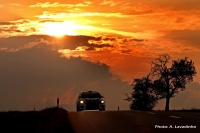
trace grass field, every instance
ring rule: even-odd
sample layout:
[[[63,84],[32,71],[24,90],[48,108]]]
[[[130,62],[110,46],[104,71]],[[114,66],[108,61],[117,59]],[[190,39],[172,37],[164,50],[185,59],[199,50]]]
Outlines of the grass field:
[[[1,133],[26,133],[73,133],[73,131],[68,120],[68,112],[65,110],[61,108],[50,108],[39,111],[16,111],[0,112],[0,121]]]

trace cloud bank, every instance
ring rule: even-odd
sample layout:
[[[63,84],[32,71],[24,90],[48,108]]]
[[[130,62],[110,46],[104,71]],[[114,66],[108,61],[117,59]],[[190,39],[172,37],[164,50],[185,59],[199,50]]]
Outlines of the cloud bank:
[[[75,110],[75,104],[78,94],[82,91],[94,90],[102,93],[105,97],[108,110],[117,109],[117,106],[121,106],[123,108],[128,108],[127,103],[123,99],[125,93],[129,87],[128,83],[123,82],[118,78],[113,76],[108,65],[96,62],[94,63],[84,60],[80,57],[73,57],[69,58],[61,57],[61,54],[56,51],[52,46],[42,43],[37,43],[37,44],[22,49],[14,50],[16,51],[2,50],[0,52],[0,61],[2,62],[0,65],[0,78],[1,82],[0,87],[0,110],[16,110],[14,109],[22,110],[31,109],[35,106],[36,109],[41,109],[45,107],[52,106],[56,106],[56,98],[59,97],[61,102],[61,106],[62,106],[69,110]],[[4,42],[5,46],[15,47],[17,48],[27,46],[28,42],[35,37],[25,38],[20,42],[13,41],[11,38],[9,44]]]

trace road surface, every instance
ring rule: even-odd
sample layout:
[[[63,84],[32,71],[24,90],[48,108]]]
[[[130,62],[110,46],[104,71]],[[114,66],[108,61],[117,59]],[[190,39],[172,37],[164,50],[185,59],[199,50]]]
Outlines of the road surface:
[[[152,112],[144,111],[91,111],[83,111],[81,112],[68,112],[70,121],[73,129],[75,133],[170,133],[191,133],[200,133],[200,113],[188,112],[173,112],[151,111]]]

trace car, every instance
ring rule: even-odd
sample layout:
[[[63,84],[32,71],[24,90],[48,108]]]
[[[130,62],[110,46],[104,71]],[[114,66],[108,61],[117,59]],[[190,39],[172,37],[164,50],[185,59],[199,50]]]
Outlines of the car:
[[[105,111],[105,102],[104,98],[99,92],[95,91],[83,91],[85,92],[81,92],[78,97],[76,104],[76,109],[77,111],[90,110],[94,110]]]

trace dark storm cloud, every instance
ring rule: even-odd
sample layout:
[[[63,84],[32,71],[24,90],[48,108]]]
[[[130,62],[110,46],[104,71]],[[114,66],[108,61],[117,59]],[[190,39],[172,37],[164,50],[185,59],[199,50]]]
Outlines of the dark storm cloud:
[[[21,24],[30,23],[30,21],[25,19],[20,19],[16,21],[0,21],[0,25],[14,25]]]
[[[126,54],[131,54],[132,50],[131,49],[127,49],[125,50],[120,50],[121,53]]]
[[[62,40],[62,42],[60,42],[63,46],[63,48],[73,50],[80,46],[87,46],[89,50],[90,49],[94,49],[94,47],[98,47],[98,45],[94,43],[90,44],[89,41],[97,41],[101,40],[101,37],[85,36],[77,35],[79,36],[65,36]],[[104,46],[103,44],[102,47]],[[108,47],[107,45],[106,47]]]
[[[112,45],[108,44],[98,44],[94,41],[99,41],[103,38],[102,37],[84,36],[64,36],[64,37],[59,39],[51,36],[43,35],[33,35],[29,36],[17,36],[6,38],[0,38],[0,48],[17,49],[29,44],[30,43],[44,43],[53,45],[59,49],[67,49],[74,50],[80,46],[85,46],[87,47],[86,50],[95,50],[95,48],[112,47],[113,47]],[[90,41],[91,41],[95,43],[89,43]]]
[[[92,44],[85,45],[85,46],[89,47],[85,49],[88,51],[95,50],[97,48],[111,47],[115,47],[109,44],[105,44],[101,45],[97,44],[90,43]]]
[[[88,80],[91,81],[100,80],[106,78],[112,78],[112,74],[109,71],[109,67],[104,64],[95,64],[81,60],[81,58],[74,58],[66,59],[62,57],[56,52],[53,51],[48,47],[44,45],[37,46],[27,50],[22,50],[18,52],[1,52],[1,61],[4,62],[4,65],[1,65],[2,75],[2,81],[6,86],[6,81],[13,80],[13,78],[15,82],[11,82],[10,86],[16,87],[19,85],[24,87],[22,88],[26,88],[29,86],[36,86],[40,88],[46,86],[51,87],[56,86],[59,88],[65,87],[61,84],[64,81],[71,83],[74,81],[84,82]],[[85,78],[87,74],[88,78]]]
[[[104,41],[116,41],[118,39],[115,37],[106,37],[102,38]]]
[[[2,32],[15,33],[22,33],[24,31],[18,30],[17,26],[11,26],[13,27],[9,27],[8,29],[2,29],[0,28],[1,33]]]
[[[64,49],[73,50],[77,50],[80,48],[86,50],[84,51],[109,50],[115,50],[116,47],[119,47],[119,43],[121,48],[123,48],[121,53],[123,54],[129,52],[127,53],[131,53],[131,46],[142,45],[142,42],[148,41],[148,40],[133,38],[113,37],[97,36],[99,37],[91,36],[78,35],[76,36],[64,36],[61,38],[57,38],[52,36],[44,35],[32,35],[30,36],[16,36],[5,38],[0,38],[0,49],[14,51],[25,48],[29,48],[40,43],[51,45],[56,49],[59,50]],[[33,29],[28,30],[35,31],[34,27]],[[21,32],[23,31],[18,31]]]
[[[0,25],[12,25],[13,23],[12,22],[8,22],[0,21]]]
[[[46,19],[45,20],[41,20],[37,21],[40,23],[51,22],[63,22],[65,21],[61,21],[50,19]]]
[[[103,36],[105,37],[101,37],[98,39],[105,41],[118,42],[119,42],[119,41],[123,43],[130,42],[138,42],[149,41],[147,39],[143,39],[131,38],[121,37],[123,36],[115,37],[107,37]],[[114,34],[113,36],[115,36]]]
[[[123,39],[123,42],[132,42],[130,41],[137,42],[142,42],[147,40],[142,39],[138,39],[134,38],[132,39]]]
[[[22,47],[30,43],[31,42],[40,42],[41,39],[48,40],[52,39],[48,36],[44,35],[33,35],[31,36],[16,36],[5,38],[0,38],[0,48],[15,49],[17,49]]]
[[[66,107],[66,109],[71,110],[75,109],[75,101],[78,95],[81,91],[94,90],[99,91],[105,96],[107,103],[107,108],[110,109],[117,108],[117,106],[128,108],[127,102],[123,102],[124,95],[129,89],[130,86],[126,83],[122,82],[119,78],[113,79],[113,76],[109,69],[109,67],[105,64],[88,62],[79,57],[80,58],[76,58],[72,57],[68,59],[61,56],[56,50],[52,50],[52,46],[41,43],[27,49],[22,49],[18,51],[14,52],[0,51],[0,62],[1,60],[0,69],[0,82],[1,80],[0,89],[0,110],[10,110],[17,109],[21,110],[26,109],[33,109],[34,104],[38,110],[42,108],[40,107],[54,106],[56,97],[61,97],[62,105]],[[39,36],[28,36],[30,37],[23,37],[8,38],[6,38],[10,40],[5,43],[4,39],[4,45],[13,45],[25,44],[31,41],[35,41]],[[48,36],[40,36],[44,38]],[[72,106],[68,106],[70,102]]]
[[[26,24],[30,23],[30,21],[25,19],[19,19],[21,20],[13,21],[0,21],[0,31],[1,33],[5,33],[7,34],[2,34],[2,36],[9,36],[13,34],[13,32],[16,36],[16,34],[29,33],[37,31],[35,29],[35,28],[27,26]]]

